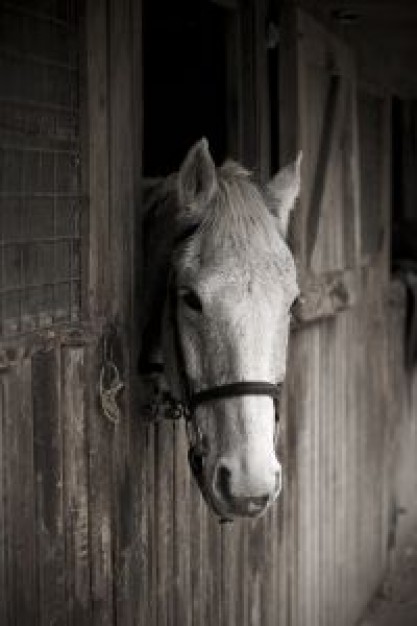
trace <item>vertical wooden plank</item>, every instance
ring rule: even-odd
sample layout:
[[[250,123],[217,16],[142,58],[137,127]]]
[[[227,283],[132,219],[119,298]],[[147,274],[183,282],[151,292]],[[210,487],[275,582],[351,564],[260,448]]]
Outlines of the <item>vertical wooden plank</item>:
[[[310,553],[311,541],[310,533],[311,527],[309,517],[310,510],[311,466],[314,461],[313,451],[311,449],[311,432],[316,415],[311,414],[309,419],[305,420],[305,407],[311,406],[312,392],[311,378],[312,370],[309,366],[310,354],[308,350],[306,357],[304,397],[300,408],[303,412],[299,421],[297,436],[298,440],[297,451],[297,498],[299,499],[297,524],[298,542],[297,559],[298,563],[297,588],[297,619],[299,624],[304,626],[309,612],[308,602],[310,593],[309,580]],[[304,335],[304,339],[310,348],[311,334]]]
[[[222,542],[222,617],[224,626],[238,623],[237,619],[238,605],[239,599],[237,595],[238,589],[238,557],[237,553],[239,528],[240,522],[235,522],[232,524],[224,524],[221,526]],[[249,552],[247,567],[251,569],[251,583],[249,591],[250,613],[249,620],[249,624],[253,624],[253,620],[258,619],[259,611],[259,604],[258,600],[259,588],[253,572],[253,567],[252,556]],[[252,585],[255,579],[255,586]]]
[[[166,626],[172,623],[174,606],[173,569],[173,500],[174,486],[173,443],[174,439],[173,432],[173,425],[168,422],[158,424],[157,429],[155,443],[155,529],[157,568],[157,593],[156,624]]]
[[[108,313],[111,319],[131,321],[133,291],[132,284],[134,263],[133,259],[135,223],[134,191],[135,191],[133,170],[134,164],[134,157],[132,137],[132,127],[134,120],[132,93],[132,31],[131,27],[132,9],[131,0],[108,0],[109,64],[109,83],[110,105],[109,113],[110,185],[109,243],[111,255],[106,260],[107,272],[110,268],[111,282],[111,301]]]
[[[207,530],[206,545],[207,557],[208,585],[207,601],[208,609],[208,624],[222,624],[222,606],[221,602],[222,592],[222,575],[221,568],[222,564],[221,539],[221,525],[217,517],[212,513],[208,511],[207,518]],[[244,600],[242,595],[242,602]]]
[[[363,481],[364,488],[364,504],[363,508],[364,522],[362,526],[364,531],[363,536],[365,551],[364,571],[366,579],[366,585],[365,589],[366,597],[372,597],[374,590],[374,573],[377,569],[377,564],[374,556],[376,543],[375,539],[379,532],[378,526],[375,517],[377,502],[376,497],[379,487],[379,477],[376,471],[378,455],[378,439],[379,433],[374,432],[375,417],[381,420],[379,431],[383,428],[384,420],[384,415],[380,405],[380,390],[376,391],[375,376],[381,377],[382,360],[380,356],[380,348],[376,336],[378,332],[377,308],[375,298],[375,285],[370,284],[367,290],[367,301],[369,312],[365,327],[365,361],[368,372],[368,383],[364,397],[363,413],[365,417],[364,448],[364,466],[361,470],[365,473]],[[370,358],[370,354],[378,355],[377,362]]]
[[[226,53],[225,57],[226,75],[226,128],[227,138],[226,143],[229,156],[239,161],[242,160],[243,149],[242,145],[243,141],[241,101],[242,86],[241,85],[242,80],[240,47],[240,23],[238,11],[234,11],[229,13],[227,21],[225,39]]]
[[[156,426],[153,425],[148,427],[148,440],[146,460],[148,468],[146,486],[147,484],[147,527],[148,557],[148,567],[147,571],[149,596],[148,606],[149,614],[149,624],[153,625],[157,625],[157,609],[158,605],[157,588],[157,544],[158,536],[156,530],[156,464],[155,453],[156,445],[155,441],[156,437]]]
[[[17,530],[15,523],[16,516],[15,489],[18,482],[16,474],[16,458],[18,454],[15,428],[16,422],[12,402],[12,379],[15,373],[11,372],[2,379],[2,389],[4,412],[4,446],[3,451],[4,455],[4,476],[5,508],[4,513],[6,538],[5,543],[5,571],[6,593],[6,623],[16,623],[18,614],[17,605],[19,601],[16,586],[16,564],[15,549]]]
[[[346,503],[346,486],[347,478],[346,473],[347,469],[346,462],[346,395],[347,379],[346,364],[347,344],[346,330],[347,318],[351,313],[350,311],[341,316],[339,338],[336,359],[339,370],[337,390],[336,396],[337,400],[336,405],[339,412],[339,427],[337,431],[337,446],[336,459],[338,463],[338,473],[339,479],[336,506],[336,512],[338,523],[337,541],[335,550],[337,561],[337,577],[339,602],[341,609],[341,626],[347,626],[346,605],[347,581],[345,564],[347,563],[348,558],[346,539],[346,526],[348,513],[348,509]]]
[[[18,623],[36,623],[38,619],[36,603],[35,570],[35,543],[34,538],[35,522],[33,435],[33,412],[31,382],[31,360],[24,357],[19,374],[20,379],[16,387],[11,389],[11,394],[20,404],[16,432],[18,448],[18,505],[15,522],[19,530],[19,539],[17,557],[18,567],[16,573],[19,580],[19,601],[20,605]]]
[[[95,392],[97,379],[99,374],[97,365],[98,357],[96,344],[91,344],[85,348],[86,403],[88,420],[88,467],[88,483],[91,565],[91,593],[92,609],[91,626],[114,626],[114,589],[113,530],[112,517],[113,513],[112,490],[113,479],[112,472],[112,449],[114,434],[114,425],[108,423],[99,409]]]
[[[357,608],[362,608],[364,589],[366,585],[366,580],[364,576],[364,565],[366,568],[366,547],[363,540],[364,525],[363,524],[363,509],[366,504],[364,501],[364,483],[362,474],[364,465],[364,441],[366,434],[366,422],[367,416],[363,410],[364,396],[365,392],[364,387],[360,385],[360,381],[365,374],[366,367],[364,367],[365,353],[365,349],[364,342],[366,338],[364,334],[366,321],[365,303],[362,301],[360,310],[362,315],[358,320],[356,328],[358,342],[356,348],[356,371],[355,376],[356,398],[355,414],[353,418],[355,423],[355,447],[356,465],[354,469],[355,479],[355,498],[356,528],[355,537],[357,565],[356,577],[357,579],[357,585],[356,589],[357,595]]]
[[[320,622],[320,582],[321,578],[320,561],[321,548],[320,541],[320,523],[321,517],[320,498],[320,494],[323,487],[322,482],[322,474],[320,464],[320,440],[321,432],[320,428],[321,424],[320,417],[320,386],[321,372],[320,337],[319,327],[314,334],[314,358],[312,366],[314,370],[313,386],[314,388],[314,403],[312,410],[315,416],[315,423],[313,449],[315,458],[314,469],[315,473],[314,504],[314,515],[313,519],[315,552],[315,563],[313,576],[315,581],[314,598],[314,624],[317,626]]]
[[[301,330],[294,334],[291,350],[290,361],[292,368],[290,366],[287,387],[287,409],[283,423],[282,435],[285,441],[286,457],[286,462],[283,487],[285,491],[287,505],[285,518],[284,533],[286,540],[285,560],[286,566],[286,611],[284,619],[284,623],[295,626],[299,623],[298,606],[298,568],[299,564],[298,555],[299,548],[298,525],[299,503],[299,482],[297,458],[298,439],[300,423],[302,424],[306,389],[306,382],[304,364],[306,359],[305,346],[305,331]]]
[[[138,334],[142,303],[139,299],[141,288],[140,270],[143,252],[141,248],[142,235],[141,230],[141,211],[143,207],[142,189],[143,111],[143,5],[142,0],[131,1],[130,19],[131,31],[130,51],[131,57],[131,124],[133,195],[133,200],[126,222],[125,235],[129,240],[131,246],[128,271],[130,271],[129,282],[131,293],[131,305],[129,321],[130,379],[130,410],[133,421],[132,431],[131,456],[134,474],[138,482],[135,511],[136,526],[133,532],[139,536],[140,552],[132,579],[136,599],[135,620],[139,625],[148,626],[151,622],[151,612],[149,608],[153,601],[151,581],[148,579],[149,559],[148,539],[150,535],[147,503],[148,495],[147,485],[149,470],[147,463],[149,450],[149,429],[138,414],[139,399],[134,391],[137,387],[137,366],[140,348]]]
[[[184,423],[174,424],[174,555],[175,596],[174,601],[174,623],[186,626],[191,626],[192,618],[191,603],[192,599],[191,590],[191,551],[190,540],[191,536],[190,519],[190,471],[187,465],[187,444]]]
[[[293,371],[295,340],[297,336],[293,333],[290,339],[288,361],[288,366],[287,381],[283,391],[280,407],[280,432],[278,440],[278,447],[279,459],[282,465],[283,472],[282,477],[282,488],[278,503],[278,530],[279,546],[277,566],[279,571],[279,576],[276,600],[277,604],[276,617],[278,624],[284,624],[289,623],[288,614],[288,568],[288,541],[289,537],[288,526],[288,513],[290,498],[290,494],[288,490],[290,467],[288,462],[290,457],[289,450],[288,431],[287,422],[289,418],[288,399],[290,384],[292,378],[290,372]]]
[[[147,484],[148,479],[147,454],[149,444],[146,425],[134,414],[134,422],[132,426],[130,454],[132,473],[132,512],[131,535],[132,545],[130,549],[130,556],[132,572],[129,590],[129,595],[133,600],[133,613],[135,626],[147,626],[152,624],[150,606],[153,602],[151,581],[148,577],[149,563],[150,559],[148,541],[150,535],[148,513],[148,498],[152,495],[148,493]]]
[[[354,509],[355,519],[355,555],[356,569],[355,573],[356,609],[357,611],[362,609],[364,587],[366,583],[364,579],[364,557],[362,512],[363,500],[363,482],[362,477],[364,456],[363,451],[363,443],[365,427],[364,421],[366,417],[363,412],[363,399],[365,390],[359,383],[365,374],[366,368],[364,365],[364,343],[365,339],[364,334],[364,327],[366,319],[366,303],[362,301],[358,310],[358,316],[355,328],[357,340],[356,345],[355,358],[354,387],[355,385],[354,413],[352,416],[355,428],[354,433],[353,453],[355,458],[355,464],[353,468],[355,485]]]
[[[192,521],[190,528],[191,556],[191,572],[192,594],[192,621],[193,625],[201,626],[204,622],[205,599],[204,578],[204,573],[202,569],[203,557],[203,523],[202,519],[203,515],[203,507],[206,506],[195,481],[191,483],[191,498],[189,502],[190,513]]]
[[[275,575],[274,560],[276,544],[276,536],[273,532],[275,524],[275,507],[269,509],[264,519],[265,540],[264,543],[264,555],[266,566],[264,573],[263,588],[263,603],[265,614],[264,623],[268,626],[272,626],[275,622],[274,610],[275,584]]]
[[[279,60],[279,115],[280,165],[288,163],[294,158],[301,146],[300,139],[302,135],[299,94],[300,87],[299,80],[298,37],[296,12],[294,2],[290,1],[283,4],[281,12]],[[302,273],[305,263],[305,247],[302,210],[306,207],[304,184],[301,188],[301,201],[293,217],[290,236],[291,247],[297,262],[297,269]],[[302,163],[302,180],[305,181],[305,163]],[[299,274],[300,284],[303,276]]]
[[[308,351],[309,355],[309,390],[306,408],[312,417],[305,415],[304,420],[309,426],[309,439],[306,445],[308,460],[308,499],[307,504],[309,509],[307,518],[308,528],[308,544],[309,558],[307,583],[308,597],[308,603],[307,612],[304,617],[306,623],[311,622],[311,626],[318,625],[318,578],[316,572],[319,519],[318,506],[319,494],[323,486],[320,481],[320,456],[319,439],[320,417],[320,399],[319,395],[320,383],[319,354],[320,338],[320,326],[310,330]]]
[[[202,607],[201,616],[201,625],[209,624],[211,619],[210,600],[210,588],[211,580],[209,563],[208,540],[208,517],[212,514],[205,503],[202,503],[200,539],[200,552],[201,556],[200,563],[200,579],[202,583],[201,603]]]
[[[324,602],[322,622],[324,626],[331,626],[332,622],[333,581],[332,574],[332,536],[334,530],[332,516],[332,490],[333,486],[332,467],[332,418],[331,414],[334,379],[334,370],[332,366],[331,325],[337,322],[330,320],[321,323],[323,353],[325,357],[325,368],[322,374],[322,411],[324,426],[324,432],[322,460],[324,467],[324,479],[323,483],[324,499],[324,506],[322,522],[323,526],[323,532],[325,563],[324,576],[325,583],[324,592]],[[327,249],[323,259],[324,263],[330,258]]]
[[[330,562],[329,573],[329,588],[328,592],[330,600],[329,623],[330,624],[340,621],[340,607],[337,587],[336,562],[337,555],[336,542],[337,522],[336,495],[339,467],[339,460],[336,456],[337,434],[338,421],[340,412],[337,403],[337,387],[339,372],[338,365],[336,361],[337,341],[340,324],[340,316],[338,316],[328,324],[329,335],[328,336],[328,348],[330,355],[328,390],[328,404],[327,417],[329,424],[328,453],[329,459],[329,480],[328,484],[329,496],[329,558]]]
[[[270,133],[269,108],[269,98],[267,64],[266,28],[267,18],[266,13],[267,9],[265,0],[257,0],[254,4],[253,24],[254,36],[255,92],[256,104],[255,102],[257,153],[257,158],[256,162],[261,180],[266,182],[270,176],[270,144],[271,140]]]
[[[347,123],[350,127],[346,129],[348,140],[348,144],[345,148],[343,155],[344,159],[343,165],[348,173],[345,189],[345,205],[343,215],[344,221],[343,226],[347,234],[347,241],[345,245],[346,250],[345,255],[345,262],[347,266],[357,266],[360,261],[361,253],[361,223],[360,214],[361,182],[360,171],[359,138],[358,103],[357,94],[357,80],[356,73],[352,70],[354,78],[351,85],[350,94],[350,113]]]
[[[241,542],[239,551],[240,561],[239,569],[241,582],[240,591],[240,600],[242,608],[242,618],[241,620],[242,626],[249,626],[250,622],[250,608],[251,610],[250,598],[251,578],[247,565],[249,557],[249,548],[250,526],[245,523],[241,531]]]
[[[295,155],[299,146],[299,125],[298,121],[299,109],[298,62],[298,40],[296,20],[296,14],[294,2],[290,1],[282,5],[280,23],[279,78],[279,107],[280,117],[279,121],[280,153],[280,164],[288,163]]]
[[[17,619],[16,603],[17,599],[17,595],[15,587],[15,568],[14,547],[16,530],[14,525],[15,511],[13,496],[15,488],[15,470],[14,465],[15,447],[14,420],[10,413],[10,380],[11,372],[7,376],[3,375],[1,381],[2,385],[3,415],[4,420],[3,425],[3,431],[4,439],[3,443],[4,485],[4,531],[5,535],[4,548],[5,605],[6,617],[5,623],[16,623]]]
[[[66,577],[67,617],[69,624],[90,626],[92,618],[90,581],[91,575],[89,544],[90,536],[88,490],[88,455],[87,423],[85,390],[87,377],[86,376],[85,347],[62,347],[62,384],[61,407],[64,437],[64,510],[65,522]]]
[[[329,536],[328,517],[328,488],[329,488],[327,459],[328,449],[328,432],[327,399],[327,376],[329,373],[329,359],[328,348],[326,340],[326,322],[320,323],[320,360],[321,364],[320,387],[320,445],[319,460],[321,473],[322,487],[320,495],[320,507],[321,511],[320,524],[320,541],[321,545],[320,554],[320,571],[322,572],[320,588],[320,595],[321,605],[320,609],[321,619],[322,626],[328,626],[327,614],[328,610],[328,599],[327,594],[329,579],[329,570],[328,547]]]
[[[125,384],[123,396],[120,400],[122,408],[122,418],[116,430],[113,445],[114,497],[114,566],[116,573],[116,600],[115,604],[118,623],[128,626],[142,619],[142,610],[138,603],[139,596],[143,601],[146,585],[141,568],[146,566],[146,552],[138,537],[145,539],[147,517],[138,510],[138,501],[145,502],[143,490],[146,474],[142,459],[138,458],[137,449],[146,450],[146,440],[143,430],[132,425],[131,417],[136,408],[133,392],[135,345],[134,293],[135,271],[134,249],[136,201],[140,201],[140,154],[141,122],[142,101],[135,102],[134,97],[141,93],[140,76],[134,75],[140,64],[141,5],[127,0],[108,0],[107,28],[108,36],[109,142],[109,194],[110,198],[109,211],[110,254],[107,258],[107,269],[110,275],[110,300],[107,315],[120,329],[120,343],[114,356]],[[171,462],[168,475],[172,477],[173,467]],[[134,592],[137,584],[141,593]]]
[[[34,424],[34,452],[36,483],[37,549],[39,620],[40,626],[46,626],[52,623],[58,626],[66,623],[66,603],[65,582],[66,578],[63,500],[63,437],[61,407],[61,372],[60,353],[53,349],[44,352],[38,351],[32,358],[32,385]]]
[[[274,548],[274,540],[275,538],[272,532],[274,517],[271,507],[267,512],[263,519],[264,535],[263,556],[264,560],[262,592],[262,601],[264,613],[263,622],[268,626],[274,623],[272,611],[274,604],[273,598],[274,570],[273,564]]]
[[[6,442],[5,438],[6,426],[6,417],[5,394],[4,387],[6,374],[1,373],[0,378],[0,623],[6,625],[8,596],[7,591],[6,564],[6,543],[7,539],[6,512],[6,484],[5,480],[6,460]]]
[[[278,568],[279,546],[280,539],[277,520],[279,513],[278,506],[274,506],[268,511],[267,524],[267,529],[264,546],[265,553],[268,560],[268,569],[264,583],[265,590],[264,595],[264,602],[266,606],[266,622],[267,626],[273,626],[277,623],[278,605],[278,578],[279,572]]]
[[[257,109],[260,103],[256,91],[257,84],[256,69],[256,36],[255,32],[256,26],[256,3],[252,0],[246,0],[241,4],[239,15],[241,40],[240,45],[240,63],[241,73],[239,99],[241,103],[241,138],[242,150],[241,159],[246,167],[256,170],[259,166],[259,138],[257,134]]]
[[[8,590],[7,595],[8,610],[6,623],[38,624],[35,578],[35,513],[33,457],[33,423],[30,360],[24,359],[16,362],[3,387],[6,411],[5,444],[6,451],[5,476],[7,535],[7,566],[6,573]]]
[[[382,118],[381,122],[382,146],[381,171],[380,177],[381,191],[381,222],[383,226],[383,239],[379,259],[381,289],[387,288],[391,279],[391,256],[392,234],[391,230],[392,226],[391,220],[392,200],[392,127],[392,103],[391,98],[385,94],[382,103]],[[381,298],[384,292],[382,291]]]
[[[263,622],[262,607],[262,576],[263,560],[264,556],[263,552],[263,531],[264,527],[262,519],[250,523],[248,537],[248,553],[247,557],[248,589],[249,608],[248,615],[248,623],[252,626]],[[237,623],[236,614],[231,611],[231,617],[228,623]],[[229,574],[233,574],[233,569]]]
[[[108,256],[109,252],[109,165],[108,102],[109,91],[108,79],[107,0],[86,1],[86,3],[86,26],[87,102],[85,108],[85,114],[88,120],[88,164],[84,177],[88,186],[89,208],[88,217],[86,211],[84,219],[88,221],[88,226],[85,230],[89,237],[87,250],[88,284],[87,300],[88,304],[88,313],[93,319],[108,313],[109,289]]]
[[[359,339],[356,334],[358,313],[356,310],[349,318],[348,329],[349,340],[347,346],[347,351],[346,360],[348,368],[347,373],[347,396],[346,401],[347,423],[347,444],[348,452],[347,473],[348,483],[347,504],[351,521],[347,528],[347,542],[349,549],[347,565],[349,582],[348,589],[349,620],[352,620],[356,610],[357,588],[357,569],[356,532],[356,527],[355,523],[357,506],[356,473],[356,419],[357,409],[356,404],[357,400],[356,387],[356,369],[357,361],[356,357],[357,345]]]

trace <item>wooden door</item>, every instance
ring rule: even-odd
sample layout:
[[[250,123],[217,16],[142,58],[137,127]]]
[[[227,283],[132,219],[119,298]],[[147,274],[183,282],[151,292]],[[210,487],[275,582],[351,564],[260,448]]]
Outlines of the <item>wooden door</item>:
[[[359,162],[356,92],[356,70],[352,52],[346,44],[304,12],[298,11],[286,16],[285,32],[290,39],[282,45],[282,82],[281,147],[284,158],[299,149],[303,149],[302,184],[300,202],[294,217],[292,242],[297,260],[304,298],[298,314],[305,320],[331,315],[338,309],[350,305],[355,297],[355,270],[358,266],[360,253],[360,195]],[[296,46],[290,41],[295,31]]]
[[[130,365],[135,348],[133,316],[133,242],[140,171],[139,125],[140,115],[140,3],[125,1],[0,2],[0,545],[0,621],[1,625],[72,624],[131,624],[145,604],[141,575],[137,508],[141,501],[139,424],[131,419]],[[100,408],[99,388],[100,372],[106,357],[115,363],[125,388],[118,398],[119,413],[117,423],[107,420]]]
[[[88,526],[86,458],[79,454],[86,425],[87,385],[87,351],[77,338],[81,323],[82,249],[85,243],[81,178],[79,14],[76,2],[50,4],[35,3],[2,3],[0,7],[0,118],[0,402],[0,623],[8,624],[62,623],[66,594],[84,601],[89,575],[88,566],[80,547],[87,541]],[[74,567],[65,569],[71,559]]]
[[[376,99],[380,125],[371,130],[369,123],[376,111],[365,111],[358,87],[357,68],[349,45],[333,32],[302,11],[290,10],[284,17],[285,27],[282,45],[282,103],[281,132],[283,157],[287,161],[300,147],[303,151],[300,204],[295,210],[292,236],[300,283],[302,300],[298,313],[299,323],[291,337],[286,391],[288,408],[283,422],[289,494],[284,531],[287,541],[290,566],[287,579],[287,601],[291,611],[290,623],[298,625],[353,624],[371,595],[386,564],[392,457],[389,442],[392,438],[392,421],[389,410],[389,378],[387,336],[386,278],[388,262],[386,233],[381,246],[373,247],[373,232],[364,232],[376,212],[379,223],[389,230],[388,108],[384,99]],[[381,191],[378,206],[366,206],[375,186]]]

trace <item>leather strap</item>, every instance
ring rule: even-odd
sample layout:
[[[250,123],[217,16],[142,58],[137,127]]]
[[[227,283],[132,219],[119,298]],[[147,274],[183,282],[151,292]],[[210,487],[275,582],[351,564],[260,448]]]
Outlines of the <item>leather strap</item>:
[[[243,381],[220,385],[199,391],[191,395],[189,403],[191,412],[199,405],[214,400],[222,399],[241,396],[256,395],[263,395],[271,397],[276,402],[279,400],[281,392],[281,384],[274,384],[262,381]]]

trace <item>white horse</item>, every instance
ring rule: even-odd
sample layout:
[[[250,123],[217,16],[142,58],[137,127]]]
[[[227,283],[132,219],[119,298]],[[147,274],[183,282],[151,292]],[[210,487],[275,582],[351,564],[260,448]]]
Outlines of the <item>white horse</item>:
[[[159,413],[164,402],[178,411],[180,407],[187,420],[190,443],[190,464],[206,501],[223,519],[259,515],[274,501],[281,489],[281,467],[275,453],[275,436],[279,388],[285,376],[291,305],[298,296],[295,263],[285,240],[289,217],[299,191],[301,153],[294,163],[283,169],[263,189],[254,183],[246,170],[230,160],[217,170],[210,155],[207,141],[203,138],[190,149],[178,173],[169,176],[151,194],[144,223],[145,276],[144,299],[145,322],[142,339],[140,369],[155,413]],[[178,401],[174,405],[168,401],[172,397]]]

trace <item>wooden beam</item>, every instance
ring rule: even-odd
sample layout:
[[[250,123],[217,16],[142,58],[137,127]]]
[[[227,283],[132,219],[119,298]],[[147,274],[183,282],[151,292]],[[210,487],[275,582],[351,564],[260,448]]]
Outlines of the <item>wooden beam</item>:
[[[280,17],[279,68],[278,104],[279,112],[279,162],[280,166],[290,162],[294,159],[300,148],[299,91],[300,86],[298,81],[299,47],[297,37],[297,17],[293,3],[288,2],[283,4]],[[301,211],[296,210],[292,218],[290,228],[289,242],[295,257],[300,260],[302,266],[304,263],[304,251],[305,247],[303,221]]]
[[[342,99],[341,76],[336,74],[331,74],[330,79],[323,116],[322,133],[319,148],[318,160],[314,178],[308,211],[307,220],[307,266],[309,266],[314,249],[318,231],[321,210],[324,191],[332,153],[337,139],[340,135],[340,123],[342,119]]]
[[[84,116],[88,121],[85,135],[86,153],[84,178],[87,196],[89,200],[89,211],[84,211],[84,227],[89,237],[85,262],[88,287],[84,296],[86,312],[92,319],[105,315],[109,308],[109,277],[108,267],[109,245],[109,189],[108,185],[109,171],[108,94],[108,83],[107,56],[108,52],[107,29],[107,9],[105,0],[98,2],[87,2],[86,9],[86,101],[84,105]]]
[[[39,626],[65,621],[66,591],[65,583],[67,574],[65,558],[65,518],[63,504],[64,480],[63,469],[63,438],[61,404],[61,360],[58,350],[50,349],[39,351],[32,356],[32,383],[34,434],[34,462],[36,481],[36,502],[38,535],[36,545],[37,549]]]
[[[335,316],[340,311],[352,307],[357,302],[360,285],[358,272],[354,270],[349,269],[347,270],[329,272],[325,274],[318,276],[311,275],[307,277],[300,297],[294,312],[294,319],[293,328],[322,319]]]

